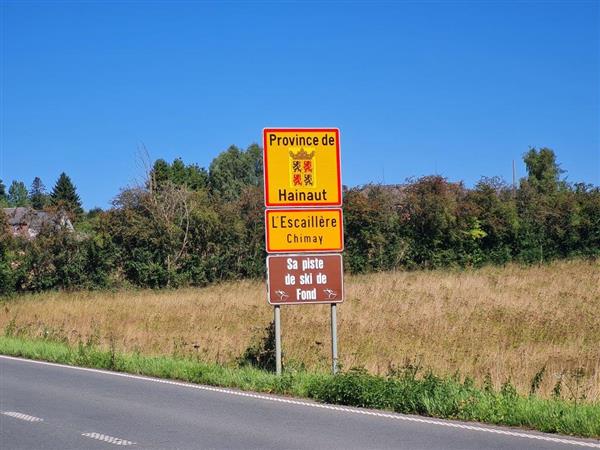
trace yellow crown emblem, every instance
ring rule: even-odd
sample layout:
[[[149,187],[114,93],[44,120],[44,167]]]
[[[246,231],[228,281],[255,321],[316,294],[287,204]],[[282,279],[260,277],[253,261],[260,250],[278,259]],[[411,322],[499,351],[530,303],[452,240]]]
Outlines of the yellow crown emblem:
[[[306,152],[302,147],[298,152],[294,154],[291,150],[289,153],[290,157],[294,160],[309,160],[313,158],[315,154],[315,151],[314,151],[310,153]]]

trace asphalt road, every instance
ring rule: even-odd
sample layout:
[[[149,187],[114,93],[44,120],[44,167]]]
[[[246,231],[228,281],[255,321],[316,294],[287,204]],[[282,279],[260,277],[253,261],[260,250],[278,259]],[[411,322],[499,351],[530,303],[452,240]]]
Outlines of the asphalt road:
[[[319,404],[308,401],[208,387],[88,369],[74,368],[0,356],[0,449],[107,449],[121,447],[144,449],[371,449],[545,449],[600,448],[599,442],[505,428],[500,428]]]

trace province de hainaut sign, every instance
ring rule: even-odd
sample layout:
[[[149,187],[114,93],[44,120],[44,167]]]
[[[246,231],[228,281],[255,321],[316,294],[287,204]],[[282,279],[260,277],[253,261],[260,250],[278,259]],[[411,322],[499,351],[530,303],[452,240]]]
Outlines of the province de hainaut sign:
[[[339,128],[264,128],[263,133],[263,157],[265,184],[265,204],[266,208],[277,207],[303,207],[342,206]]]

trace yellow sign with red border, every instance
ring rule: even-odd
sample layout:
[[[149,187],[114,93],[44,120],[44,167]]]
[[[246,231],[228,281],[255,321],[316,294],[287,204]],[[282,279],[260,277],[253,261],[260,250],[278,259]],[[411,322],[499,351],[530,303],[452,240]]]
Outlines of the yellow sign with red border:
[[[339,128],[264,128],[263,133],[263,154],[265,189],[265,207],[308,207],[341,206],[342,201]]]
[[[338,207],[328,209],[271,209],[265,211],[266,247],[268,253],[322,252],[343,252],[343,225],[342,210]]]

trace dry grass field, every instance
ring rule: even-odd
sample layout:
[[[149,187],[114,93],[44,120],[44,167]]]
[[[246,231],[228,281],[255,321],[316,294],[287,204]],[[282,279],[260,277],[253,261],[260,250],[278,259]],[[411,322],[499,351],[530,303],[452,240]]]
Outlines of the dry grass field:
[[[546,367],[540,390],[542,395],[549,395],[563,373],[563,395],[600,400],[600,262],[566,261],[537,267],[488,267],[480,270],[382,273],[346,277],[346,301],[338,309],[340,356],[343,367],[363,366],[372,372],[384,374],[391,368],[414,363],[441,375],[458,372],[482,382],[488,372],[496,386],[510,379],[521,393],[527,393],[536,373]],[[250,345],[259,341],[272,317],[272,309],[267,305],[264,282],[242,281],[197,289],[162,291],[80,292],[71,293],[57,292],[23,296],[3,302],[0,312],[0,330],[19,335],[77,342],[93,341],[105,346],[113,345],[120,351],[189,356],[231,364]],[[306,305],[282,307],[283,348],[287,367],[303,364],[308,368],[326,370],[329,366],[329,306]]]

